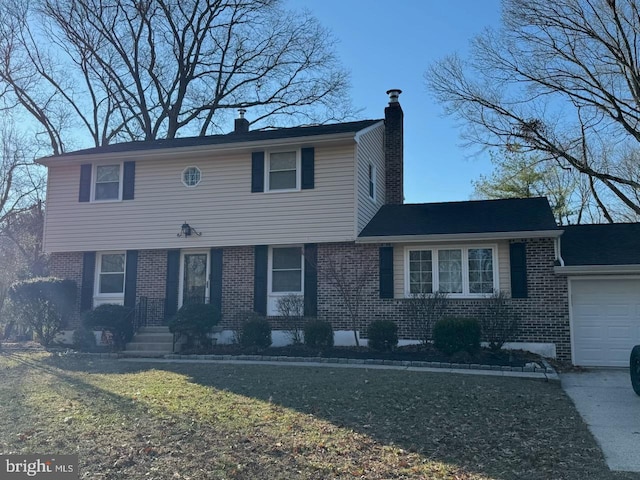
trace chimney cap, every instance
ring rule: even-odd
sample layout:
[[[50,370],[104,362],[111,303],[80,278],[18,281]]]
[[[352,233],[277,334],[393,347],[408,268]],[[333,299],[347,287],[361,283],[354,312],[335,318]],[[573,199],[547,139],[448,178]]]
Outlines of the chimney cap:
[[[394,103],[398,103],[398,100],[399,96],[402,92],[402,90],[398,89],[391,89],[386,92],[389,96],[389,102],[390,104]]]
[[[238,109],[238,117],[239,119],[243,119],[246,112],[246,110],[245,108],[242,108]]]

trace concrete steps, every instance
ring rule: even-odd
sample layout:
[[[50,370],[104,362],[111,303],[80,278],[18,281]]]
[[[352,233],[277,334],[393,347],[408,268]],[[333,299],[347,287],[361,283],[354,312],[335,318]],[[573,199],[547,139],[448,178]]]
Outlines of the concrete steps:
[[[127,355],[134,356],[157,357],[173,353],[173,335],[166,326],[154,326],[150,327],[141,327],[135,335],[131,342],[127,343],[124,353]]]

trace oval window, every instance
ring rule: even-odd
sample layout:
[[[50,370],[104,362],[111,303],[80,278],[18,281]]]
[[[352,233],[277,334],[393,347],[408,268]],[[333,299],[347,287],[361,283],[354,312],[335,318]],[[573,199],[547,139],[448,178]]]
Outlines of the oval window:
[[[194,187],[200,183],[201,177],[201,170],[197,167],[188,167],[183,171],[182,178],[183,184],[188,187]]]

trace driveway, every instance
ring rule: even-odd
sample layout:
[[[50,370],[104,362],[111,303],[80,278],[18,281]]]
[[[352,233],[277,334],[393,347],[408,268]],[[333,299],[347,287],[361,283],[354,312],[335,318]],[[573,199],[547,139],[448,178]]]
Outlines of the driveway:
[[[591,369],[581,373],[566,373],[560,375],[562,387],[572,400],[600,446],[610,469],[616,471],[640,472],[640,397],[635,394],[631,386],[628,369]]]

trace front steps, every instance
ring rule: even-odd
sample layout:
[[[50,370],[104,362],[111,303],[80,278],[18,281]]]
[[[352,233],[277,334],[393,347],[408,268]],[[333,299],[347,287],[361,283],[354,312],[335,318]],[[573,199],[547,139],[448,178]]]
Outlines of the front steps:
[[[148,326],[146,327],[141,327],[135,335],[131,342],[127,343],[124,354],[129,356],[159,357],[173,353],[173,335],[167,326]]]

